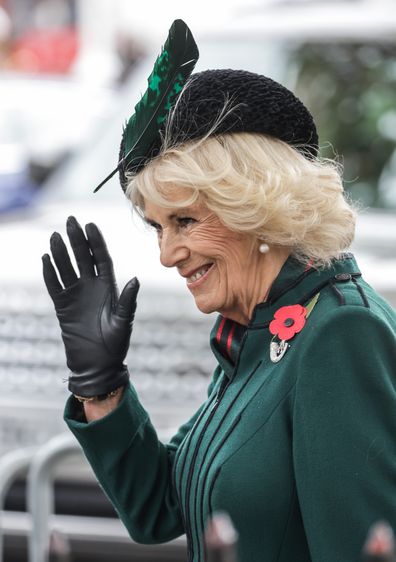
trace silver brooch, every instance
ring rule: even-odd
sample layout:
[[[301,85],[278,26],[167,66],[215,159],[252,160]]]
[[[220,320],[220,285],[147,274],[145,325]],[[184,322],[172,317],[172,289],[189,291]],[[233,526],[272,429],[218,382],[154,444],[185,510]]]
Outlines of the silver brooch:
[[[290,346],[287,342],[286,340],[282,340],[279,342],[271,341],[270,348],[270,358],[273,363],[276,363],[280,361],[285,354],[287,350]]]

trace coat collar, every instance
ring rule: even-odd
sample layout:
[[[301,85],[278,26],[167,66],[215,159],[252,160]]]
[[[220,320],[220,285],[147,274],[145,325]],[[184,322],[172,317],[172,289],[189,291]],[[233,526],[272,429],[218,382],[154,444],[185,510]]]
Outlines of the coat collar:
[[[296,304],[305,304],[322,288],[333,281],[337,281],[342,274],[350,274],[358,277],[360,273],[353,255],[348,253],[343,255],[338,259],[333,261],[329,267],[316,268],[312,266],[308,267],[303,265],[291,257],[287,260],[273,284],[266,301],[257,305],[254,310],[248,328],[256,328],[269,323],[272,319],[275,312],[279,307]]]
[[[266,328],[273,318],[274,314],[280,307],[295,304],[305,304],[319,291],[326,285],[332,282],[336,282],[341,274],[361,275],[356,263],[352,254],[344,254],[340,259],[334,260],[329,267],[316,268],[312,266],[306,266],[292,257],[288,258],[274,282],[270,290],[267,301],[256,305],[246,331]],[[218,336],[221,325],[224,321],[223,317],[219,316],[211,332],[210,340],[211,348],[217,360],[227,375],[231,378],[234,370],[234,363],[219,345],[219,340]],[[240,337],[238,345],[243,347],[244,337]]]

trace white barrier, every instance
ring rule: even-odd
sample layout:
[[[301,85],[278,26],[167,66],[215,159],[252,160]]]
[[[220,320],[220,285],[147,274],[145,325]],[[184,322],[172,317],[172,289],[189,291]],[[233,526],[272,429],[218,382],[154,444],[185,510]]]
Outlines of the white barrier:
[[[0,562],[3,562],[4,557],[3,548],[3,531],[2,516],[4,508],[5,497],[12,483],[19,475],[27,470],[36,449],[30,446],[29,448],[19,449],[8,452],[0,458]]]
[[[66,433],[57,436],[53,438],[37,450],[30,464],[27,481],[27,500],[28,510],[31,514],[32,528],[29,539],[29,554],[28,558],[29,562],[48,562],[50,535],[51,531],[49,523],[49,519],[54,510],[54,495],[53,488],[54,472],[58,463],[71,454],[76,453],[82,453],[81,447],[72,435]]]

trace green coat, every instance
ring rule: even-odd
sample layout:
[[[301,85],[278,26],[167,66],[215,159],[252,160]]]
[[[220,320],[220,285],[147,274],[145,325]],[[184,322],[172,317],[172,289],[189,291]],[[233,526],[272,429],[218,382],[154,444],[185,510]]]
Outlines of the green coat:
[[[360,277],[354,258],[348,255],[328,269],[305,269],[291,258],[287,261],[271,290],[268,301],[257,306],[243,340],[235,368],[214,348],[218,362],[205,404],[167,445],[159,442],[155,431],[132,386],[127,389],[118,408],[105,418],[88,424],[79,421],[79,405],[74,398],[69,399],[65,413],[66,422],[79,441],[101,484],[133,538],[140,543],[158,543],[187,533],[190,562],[202,562],[204,558],[202,535],[205,522],[213,511],[224,510],[229,513],[239,534],[239,562],[357,562],[369,526],[378,519],[387,519],[396,529],[396,315],[389,305]],[[267,326],[281,306],[307,303],[319,292],[319,298],[303,329],[290,340],[290,348],[277,364],[269,358],[271,335]]]

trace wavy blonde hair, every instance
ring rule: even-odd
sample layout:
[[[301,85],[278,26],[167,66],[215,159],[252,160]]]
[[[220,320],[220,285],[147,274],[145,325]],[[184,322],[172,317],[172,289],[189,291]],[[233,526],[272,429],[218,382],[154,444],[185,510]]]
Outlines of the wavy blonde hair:
[[[177,206],[183,207],[193,204],[200,198],[230,230],[248,234],[269,244],[290,248],[292,255],[302,261],[312,260],[318,265],[326,266],[350,246],[354,235],[356,211],[344,196],[340,166],[333,161],[306,158],[299,151],[282,141],[261,134],[245,133],[230,133],[210,136],[174,147],[167,148],[138,174],[129,179],[126,194],[139,214],[144,214],[144,201],[149,200],[163,207],[175,207],[168,197],[175,187],[185,188],[186,198],[178,201]]]

